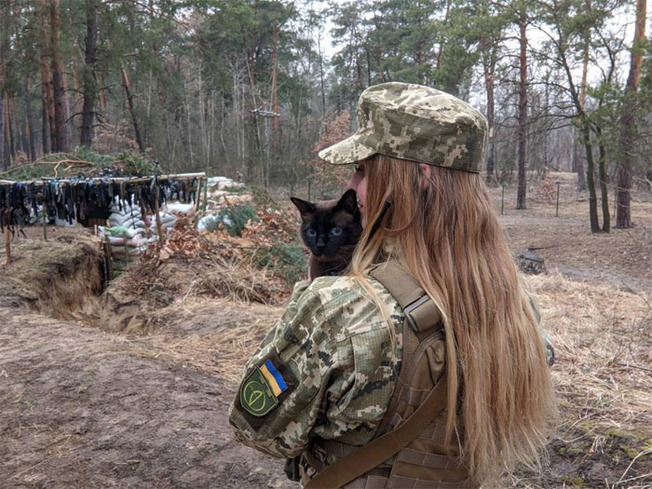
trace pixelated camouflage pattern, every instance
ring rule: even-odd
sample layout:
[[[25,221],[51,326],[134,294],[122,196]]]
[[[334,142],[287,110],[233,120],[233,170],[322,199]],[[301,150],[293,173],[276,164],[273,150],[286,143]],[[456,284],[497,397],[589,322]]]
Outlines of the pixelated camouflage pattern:
[[[319,152],[319,157],[332,164],[351,164],[377,154],[470,172],[479,172],[484,160],[486,142],[487,124],[485,117],[467,103],[453,96],[435,89],[419,85],[391,82],[370,87],[361,94],[358,106],[358,130],[354,135]]]
[[[274,456],[291,458],[297,456],[307,448],[309,437],[315,435],[325,439],[334,439],[350,445],[363,445],[372,439],[385,413],[392,395],[400,368],[403,314],[397,302],[379,282],[369,279],[392,319],[396,334],[396,350],[392,349],[387,325],[379,309],[356,278],[349,277],[320,277],[311,283],[301,282],[296,285],[290,302],[279,322],[271,329],[245,368],[248,373],[272,353],[277,353],[284,364],[289,367],[298,380],[298,386],[288,394],[276,408],[262,418],[264,422],[256,430],[248,423],[246,414],[234,403],[230,410],[230,421],[238,441]]]

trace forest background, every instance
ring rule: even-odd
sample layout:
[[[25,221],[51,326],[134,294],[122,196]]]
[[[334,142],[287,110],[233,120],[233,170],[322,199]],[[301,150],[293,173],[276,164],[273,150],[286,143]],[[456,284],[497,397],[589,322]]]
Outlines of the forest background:
[[[355,104],[360,93],[372,84],[393,81],[427,84],[469,101],[487,116],[490,130],[486,177],[488,184],[518,184],[516,208],[526,208],[527,180],[545,178],[548,171],[576,171],[578,187],[589,191],[589,218],[592,232],[610,231],[610,198],[617,200],[616,226],[630,227],[631,189],[651,186],[652,63],[645,34],[646,0],[504,0],[402,0],[307,2],[256,0],[0,0],[0,168],[10,177],[12,168],[55,154],[133,152],[157,161],[164,172],[204,171],[210,175],[228,175],[260,188],[283,188],[293,193],[334,196],[342,177],[335,170],[314,164],[316,151],[355,131]]]

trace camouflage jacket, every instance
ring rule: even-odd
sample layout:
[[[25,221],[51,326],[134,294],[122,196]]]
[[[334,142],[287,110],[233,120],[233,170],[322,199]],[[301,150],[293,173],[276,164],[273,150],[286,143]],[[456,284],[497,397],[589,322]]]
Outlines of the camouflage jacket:
[[[242,443],[276,457],[293,458],[307,449],[311,437],[316,436],[325,440],[334,439],[344,444],[360,446],[372,440],[388,408],[401,365],[403,312],[396,301],[380,283],[372,278],[367,278],[391,317],[396,335],[396,349],[392,348],[388,327],[380,309],[357,279],[345,276],[316,278],[312,283],[299,282],[282,317],[270,331],[247,364],[236,398],[229,411],[229,420],[237,439]],[[552,364],[552,347],[544,331],[540,330]],[[327,464],[336,460],[329,455]]]
[[[378,306],[356,278],[344,277],[319,277],[311,283],[301,282],[296,285],[289,304],[282,317],[267,335],[247,365],[236,399],[230,409],[230,422],[240,442],[276,457],[293,458],[305,450],[312,436],[339,441],[350,445],[363,445],[372,439],[388,407],[400,369],[401,349],[401,333],[404,316],[397,302],[378,281],[368,279],[392,320],[396,336],[396,348],[392,348],[388,326]]]

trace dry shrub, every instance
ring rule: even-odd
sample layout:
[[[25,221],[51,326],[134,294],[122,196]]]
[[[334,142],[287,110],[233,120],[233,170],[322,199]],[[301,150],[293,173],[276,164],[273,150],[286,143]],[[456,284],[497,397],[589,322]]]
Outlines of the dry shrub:
[[[130,135],[131,129],[130,123],[126,120],[122,120],[114,125],[105,124],[98,131],[93,143],[93,149],[99,153],[113,153],[121,151],[127,151],[140,152],[137,143]]]
[[[308,169],[316,189],[320,189],[323,194],[327,195],[331,198],[334,198],[337,191],[341,189],[350,176],[351,170],[349,167],[338,165],[330,165],[317,158],[317,153],[322,150],[344,139],[352,134],[350,116],[347,110],[337,114],[329,114],[325,119],[321,134],[321,138],[312,149],[315,155],[312,159],[303,163]]]
[[[545,179],[540,182],[539,184],[534,190],[532,197],[531,197],[535,202],[549,204],[554,204],[556,199],[557,191],[557,181],[549,176],[548,174]]]

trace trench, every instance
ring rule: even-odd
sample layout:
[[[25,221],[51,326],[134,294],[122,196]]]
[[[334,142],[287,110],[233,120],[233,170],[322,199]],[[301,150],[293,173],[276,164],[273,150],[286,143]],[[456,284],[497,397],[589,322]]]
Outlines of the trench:
[[[136,299],[114,292],[108,282],[103,252],[98,239],[91,235],[80,234],[60,236],[47,241],[39,240],[29,240],[15,244],[11,263],[3,267],[0,283],[0,307],[8,308],[15,312],[35,313],[55,319],[73,321],[111,332],[141,330],[148,321]]]
[[[15,244],[11,263],[3,267],[3,278],[0,284],[0,305],[21,311],[34,312],[57,319],[73,319],[78,312],[87,308],[91,302],[95,302],[104,290],[103,256],[95,239],[90,236],[71,236],[67,235],[47,241],[31,240]]]

